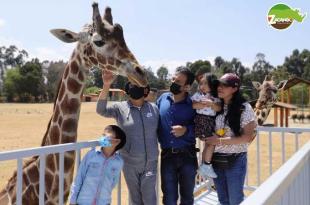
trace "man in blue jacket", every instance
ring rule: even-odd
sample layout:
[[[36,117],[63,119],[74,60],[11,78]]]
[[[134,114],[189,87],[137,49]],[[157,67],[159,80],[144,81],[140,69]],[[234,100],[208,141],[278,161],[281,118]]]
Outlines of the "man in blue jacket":
[[[188,93],[194,80],[194,75],[187,67],[179,67],[172,79],[172,83],[170,87],[170,92],[162,94],[157,103],[159,110],[160,117],[159,130],[159,141],[162,149],[161,156],[161,179],[163,195],[163,205],[173,205],[177,204],[178,196],[178,191],[180,189],[181,205],[192,205],[194,201],[193,193],[195,184],[195,178],[198,164],[196,155],[195,140],[193,125],[195,111],[192,107],[192,102]]]

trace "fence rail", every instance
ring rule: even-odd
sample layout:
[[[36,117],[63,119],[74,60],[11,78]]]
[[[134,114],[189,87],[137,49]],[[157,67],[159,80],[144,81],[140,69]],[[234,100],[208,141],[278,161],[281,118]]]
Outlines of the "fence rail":
[[[37,156],[40,158],[40,162],[39,199],[39,204],[44,205],[45,182],[44,175],[46,161],[46,156],[50,154],[59,154],[59,200],[59,204],[63,205],[64,173],[64,157],[66,152],[71,151],[75,151],[76,155],[76,167],[78,167],[80,162],[81,154],[82,149],[94,147],[98,145],[98,141],[90,141],[86,142],[72,143],[49,146],[4,152],[0,152],[0,161],[17,160],[17,194],[16,199],[18,205],[22,204],[22,169],[23,159],[30,157]],[[254,170],[251,169],[246,178],[245,189],[253,191],[261,185],[261,165],[262,161],[261,156],[261,142],[265,137],[262,133],[268,133],[267,137],[269,146],[268,150],[269,166],[269,175],[273,174],[273,154],[272,156],[273,150],[272,139],[274,133],[279,133],[281,137],[281,147],[282,151],[281,156],[281,164],[283,164],[287,158],[286,151],[285,140],[292,137],[295,138],[294,143],[295,143],[294,147],[296,151],[299,149],[300,143],[300,138],[302,133],[306,133],[306,137],[310,139],[310,128],[284,128],[262,127],[257,128],[258,133],[255,144],[256,142],[256,173],[250,173]],[[203,181],[201,177],[197,176],[195,189],[195,193],[211,190],[211,181]],[[117,193],[117,204],[122,205],[121,179],[119,182]],[[254,178],[256,178],[256,183],[249,183],[249,176]],[[202,151],[203,148],[203,144],[199,140],[198,145]],[[157,192],[160,193],[159,188],[159,180],[157,183]],[[198,159],[201,160],[201,151],[198,155]],[[309,172],[309,159],[308,162],[308,170],[304,170]],[[158,193],[158,205],[159,203],[160,196]],[[129,204],[129,199],[124,201]],[[300,183],[301,179],[298,179]]]
[[[250,195],[241,205],[264,204],[277,204],[282,205],[291,204],[302,205],[306,205],[310,204],[310,142],[305,145],[281,167],[268,179],[264,183],[259,186],[257,190]]]

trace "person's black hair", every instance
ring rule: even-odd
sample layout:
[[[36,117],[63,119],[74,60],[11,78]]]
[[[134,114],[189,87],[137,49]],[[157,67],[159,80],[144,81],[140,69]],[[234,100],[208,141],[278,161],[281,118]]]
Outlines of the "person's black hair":
[[[122,148],[123,148],[126,143],[126,135],[124,131],[119,127],[116,125],[109,125],[105,127],[105,131],[107,129],[112,130],[113,133],[114,131],[115,137],[116,139],[120,139],[120,143],[116,146],[114,151],[116,151]]]
[[[195,78],[194,74],[191,72],[189,68],[182,66],[181,66],[176,69],[176,73],[180,73],[186,76],[187,80],[186,78],[186,82],[185,85],[192,85],[193,81],[194,83]]]
[[[215,97],[216,99],[218,96],[217,89],[218,87],[217,76],[211,73],[204,73],[201,79],[200,80],[204,78],[207,82],[208,85],[210,89],[210,92],[211,96]]]
[[[226,116],[225,117],[225,124],[228,124],[231,129],[236,137],[240,137],[241,135],[241,129],[240,125],[241,117],[242,112],[245,110],[245,106],[242,104],[246,102],[246,100],[241,94],[239,88],[233,95],[233,96],[229,105],[228,103],[228,111]],[[221,100],[222,105],[222,109],[219,113],[219,114],[223,114],[224,110],[224,102],[225,101]]]

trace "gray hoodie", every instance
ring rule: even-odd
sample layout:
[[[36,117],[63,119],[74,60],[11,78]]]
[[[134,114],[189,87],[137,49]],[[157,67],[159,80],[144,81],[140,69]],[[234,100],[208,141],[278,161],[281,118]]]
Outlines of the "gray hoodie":
[[[159,113],[158,109],[156,105],[145,101],[141,108],[136,107],[129,101],[116,102],[108,106],[107,104],[107,100],[98,100],[96,109],[97,113],[105,117],[114,118],[117,122],[118,126],[122,128],[126,134],[126,143],[124,147],[120,152],[124,160],[125,164],[137,165],[138,164],[145,163],[145,166],[151,162],[158,159],[158,141],[157,130],[159,117]]]

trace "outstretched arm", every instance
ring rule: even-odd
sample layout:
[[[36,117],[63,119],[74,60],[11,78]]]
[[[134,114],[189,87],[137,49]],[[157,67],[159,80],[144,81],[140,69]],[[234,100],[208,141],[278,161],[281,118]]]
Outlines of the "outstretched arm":
[[[96,112],[101,115],[105,117],[116,117],[118,109],[113,105],[109,107],[108,105],[107,107],[107,99],[111,85],[113,82],[116,76],[113,75],[110,71],[104,70],[102,72],[102,77],[104,84],[103,83],[103,88],[99,96],[97,104]]]

